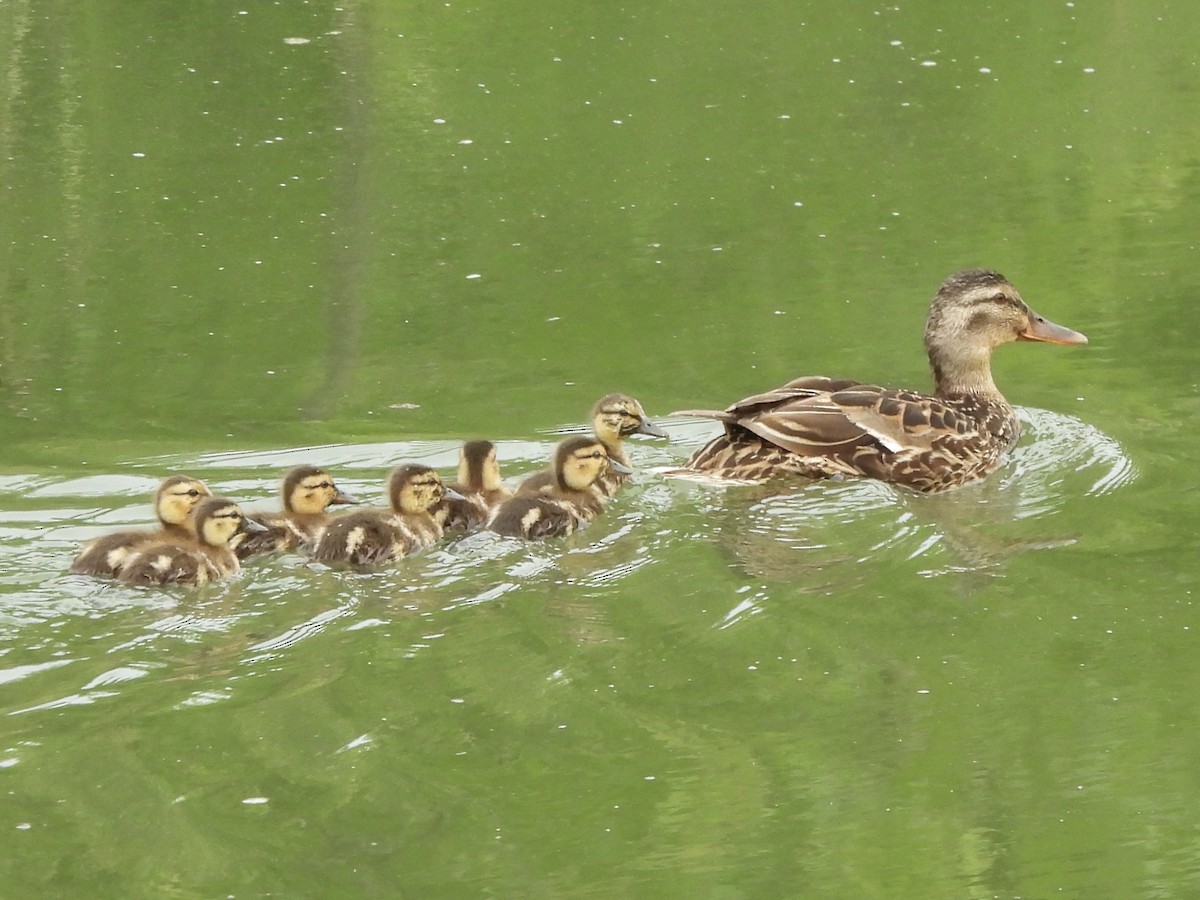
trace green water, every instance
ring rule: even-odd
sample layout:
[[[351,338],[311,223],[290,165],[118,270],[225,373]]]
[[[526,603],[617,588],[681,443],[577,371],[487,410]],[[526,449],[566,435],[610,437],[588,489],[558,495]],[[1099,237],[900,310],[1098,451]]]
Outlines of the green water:
[[[4,0],[0,15],[0,897],[1186,897],[1200,895],[1200,707],[1196,462],[1200,167],[1200,9],[1192,1],[950,4],[465,4],[461,3],[75,4]],[[378,502],[384,472],[402,458],[451,469],[462,439],[492,437],[511,479],[540,466],[561,430],[580,427],[593,400],[614,389],[634,393],[672,438],[632,446],[638,477],[603,518],[573,538],[530,546],[467,536],[383,572],[339,573],[287,555],[251,564],[237,580],[200,590],[134,591],[65,574],[82,539],[150,516],[148,497],[161,474],[182,469],[254,507],[273,504],[281,472],[300,461],[328,465],[344,488]],[[1012,462],[984,485],[933,498],[860,482],[726,490],[664,480],[653,469],[678,463],[713,432],[708,424],[665,417],[674,408],[719,406],[806,373],[927,386],[920,336],[928,299],[946,273],[977,264],[1002,270],[1040,313],[1090,336],[1088,348],[1017,345],[997,352],[995,376],[1026,424]]]

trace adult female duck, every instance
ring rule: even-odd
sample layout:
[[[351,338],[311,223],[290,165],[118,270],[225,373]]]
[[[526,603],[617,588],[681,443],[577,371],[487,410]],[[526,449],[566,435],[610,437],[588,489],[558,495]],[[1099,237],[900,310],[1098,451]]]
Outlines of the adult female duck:
[[[971,269],[947,277],[932,300],[925,332],[925,343],[935,385],[933,395],[817,376],[798,378],[775,390],[743,399],[723,411],[685,410],[674,414],[713,417],[725,423],[725,432],[696,452],[676,475],[696,474],[743,481],[758,481],[781,475],[800,475],[813,478],[859,476],[900,484],[925,493],[941,492],[980,479],[1000,466],[1020,435],[1018,418],[993,381],[989,362],[994,349],[1011,341],[1037,341],[1068,345],[1087,344],[1085,335],[1053,323],[1032,311],[1005,277],[994,271]]]

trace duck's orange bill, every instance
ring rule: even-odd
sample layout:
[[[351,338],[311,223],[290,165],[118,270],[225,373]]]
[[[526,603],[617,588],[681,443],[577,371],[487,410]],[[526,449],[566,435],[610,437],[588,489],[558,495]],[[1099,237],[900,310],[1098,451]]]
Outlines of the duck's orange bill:
[[[1029,326],[1018,335],[1018,340],[1046,342],[1063,345],[1080,345],[1089,343],[1087,337],[1081,333],[1056,324],[1030,310]]]

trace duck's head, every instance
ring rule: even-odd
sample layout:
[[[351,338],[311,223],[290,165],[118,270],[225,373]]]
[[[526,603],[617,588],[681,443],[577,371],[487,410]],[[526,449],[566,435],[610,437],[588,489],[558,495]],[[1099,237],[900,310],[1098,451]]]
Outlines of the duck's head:
[[[990,373],[990,355],[997,346],[1014,341],[1036,341],[1067,345],[1087,344],[1087,338],[1083,334],[1053,323],[1032,310],[1003,275],[990,270],[972,269],[953,274],[942,283],[931,304],[925,332],[925,343],[938,393],[979,392],[996,392]]]
[[[185,524],[196,505],[204,498],[211,496],[211,492],[203,482],[186,475],[173,475],[163,480],[156,493],[154,506],[156,513],[161,522],[167,525],[181,525]]]
[[[238,533],[266,532],[266,527],[246,517],[238,505],[228,498],[210,496],[200,501],[193,511],[191,519],[193,529],[201,542],[213,546],[225,546]]]
[[[492,442],[485,440],[475,440],[464,443],[461,449],[457,475],[458,484],[468,489],[473,493],[498,490],[503,487],[496,449]]]
[[[666,432],[648,419],[641,404],[635,398],[619,393],[611,393],[599,399],[592,411],[592,423],[595,434],[608,446],[617,446],[622,439],[633,434],[642,434],[664,438],[668,436]]]
[[[395,468],[391,473],[388,480],[388,497],[393,511],[404,514],[423,514],[447,496],[460,496],[446,489],[436,471],[428,466],[413,464],[406,464]]]
[[[585,491],[609,470],[629,474],[632,470],[617,461],[610,458],[603,442],[597,438],[587,437],[575,437],[562,441],[556,448],[553,465],[556,482],[563,490]]]
[[[323,513],[329,505],[342,504],[356,504],[360,502],[357,498],[345,493],[338,488],[331,477],[324,470],[314,466],[307,465],[297,467],[290,471],[283,481],[282,494],[284,509],[294,513],[313,515]]]

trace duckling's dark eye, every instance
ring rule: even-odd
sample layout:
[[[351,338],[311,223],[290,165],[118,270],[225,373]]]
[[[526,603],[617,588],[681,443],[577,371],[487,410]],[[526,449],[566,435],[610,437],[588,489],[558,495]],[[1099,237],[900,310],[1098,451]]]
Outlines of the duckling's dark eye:
[[[1002,292],[997,292],[991,299],[996,302],[1007,302],[1008,298],[1006,294]]]
[[[196,489],[192,488],[187,491],[187,496],[192,497],[196,497],[200,496],[200,492]]]

